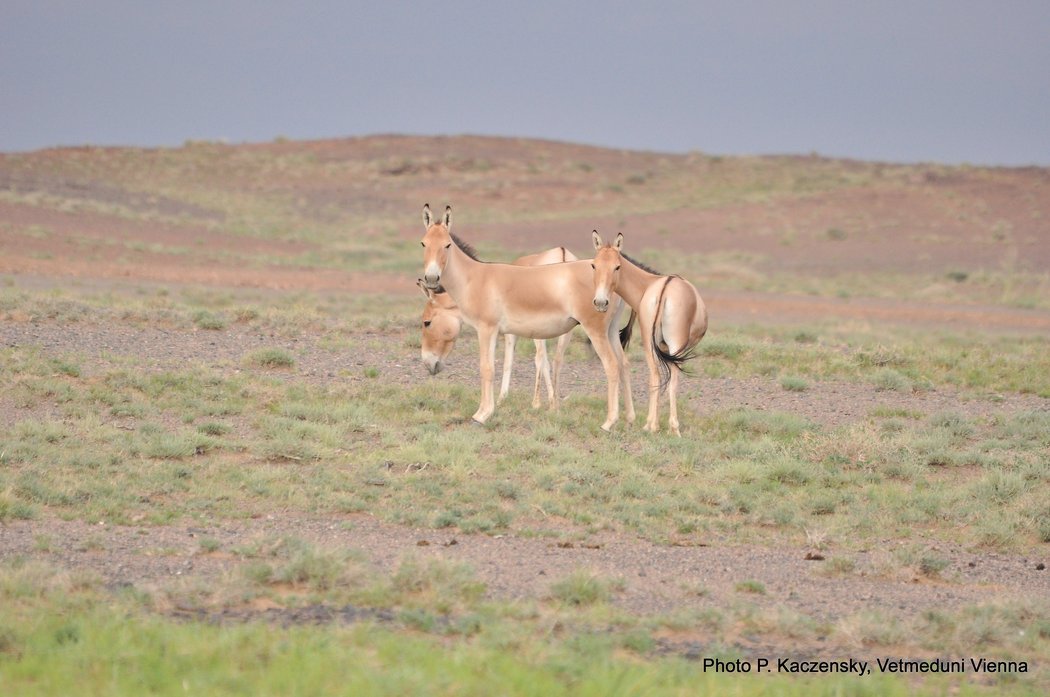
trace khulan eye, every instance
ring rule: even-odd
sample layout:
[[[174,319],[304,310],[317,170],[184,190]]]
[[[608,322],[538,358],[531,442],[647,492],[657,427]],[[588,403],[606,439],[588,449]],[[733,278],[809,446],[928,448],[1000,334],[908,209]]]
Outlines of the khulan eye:
[[[423,322],[423,326],[425,327],[429,327],[431,325],[431,321],[428,320]]]

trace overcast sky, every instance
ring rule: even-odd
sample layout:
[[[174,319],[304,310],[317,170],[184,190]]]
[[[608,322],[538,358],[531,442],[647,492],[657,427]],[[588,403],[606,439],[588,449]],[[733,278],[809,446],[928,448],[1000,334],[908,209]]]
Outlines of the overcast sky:
[[[1046,0],[928,0],[664,2],[470,2],[326,2],[90,0],[0,0],[0,152],[79,144],[180,145],[187,139],[270,140],[278,136],[300,139],[390,133],[530,136],[636,149],[727,154],[807,153],[893,161],[1050,165],[1050,3]]]

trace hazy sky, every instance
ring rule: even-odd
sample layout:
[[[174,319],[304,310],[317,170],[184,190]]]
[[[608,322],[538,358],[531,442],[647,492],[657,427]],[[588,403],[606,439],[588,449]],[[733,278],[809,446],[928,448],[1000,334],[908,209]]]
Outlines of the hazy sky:
[[[1046,0],[929,0],[670,2],[408,2],[124,1],[0,0],[0,151],[78,144],[178,145],[188,139],[227,139],[233,142],[393,133],[532,136],[628,148],[732,154],[807,153],[885,160],[1050,165],[1050,3]]]

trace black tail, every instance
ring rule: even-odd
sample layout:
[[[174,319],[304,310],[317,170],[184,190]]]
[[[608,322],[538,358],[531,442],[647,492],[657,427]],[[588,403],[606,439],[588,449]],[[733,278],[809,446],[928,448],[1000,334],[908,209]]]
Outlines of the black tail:
[[[697,356],[696,346],[687,346],[672,354],[662,348],[656,338],[656,327],[660,319],[661,311],[663,307],[663,296],[669,283],[675,277],[671,276],[666,279],[658,301],[651,334],[652,347],[658,359],[661,376],[660,391],[664,390],[669,382],[672,369],[676,368],[688,374],[685,368],[685,363]]]
[[[621,345],[625,351],[628,347],[632,337],[633,329],[637,316],[636,312],[632,309],[628,324],[619,331],[619,338]]]
[[[686,362],[697,357],[696,347],[685,347],[674,354],[669,353],[660,347],[654,338],[653,343],[653,349],[659,361],[661,376],[660,390],[663,391],[669,383],[672,367],[677,368],[688,375],[691,374],[685,367]]]

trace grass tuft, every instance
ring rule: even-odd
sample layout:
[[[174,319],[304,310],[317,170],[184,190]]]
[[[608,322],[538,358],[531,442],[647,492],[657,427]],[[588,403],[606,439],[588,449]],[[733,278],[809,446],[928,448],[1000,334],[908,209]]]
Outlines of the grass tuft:
[[[624,587],[621,579],[603,579],[593,574],[582,571],[578,571],[565,578],[552,584],[550,588],[550,597],[555,600],[565,605],[574,606],[588,606],[610,600],[614,592],[620,591]]]
[[[264,348],[251,352],[246,358],[247,363],[260,367],[267,368],[289,368],[295,365],[295,361],[291,354],[283,349],[275,348]]]
[[[194,314],[193,321],[198,328],[206,330],[220,330],[225,329],[228,323],[225,316],[202,310]]]
[[[882,368],[873,375],[872,381],[878,390],[886,391],[909,392],[912,390],[912,382],[905,376],[899,372],[891,368]]]
[[[737,592],[761,595],[765,595],[767,591],[765,585],[759,581],[755,580],[746,580],[736,584],[735,589]]]
[[[803,378],[796,376],[785,376],[780,379],[781,386],[785,391],[801,392],[807,390],[809,387],[809,383]]]

